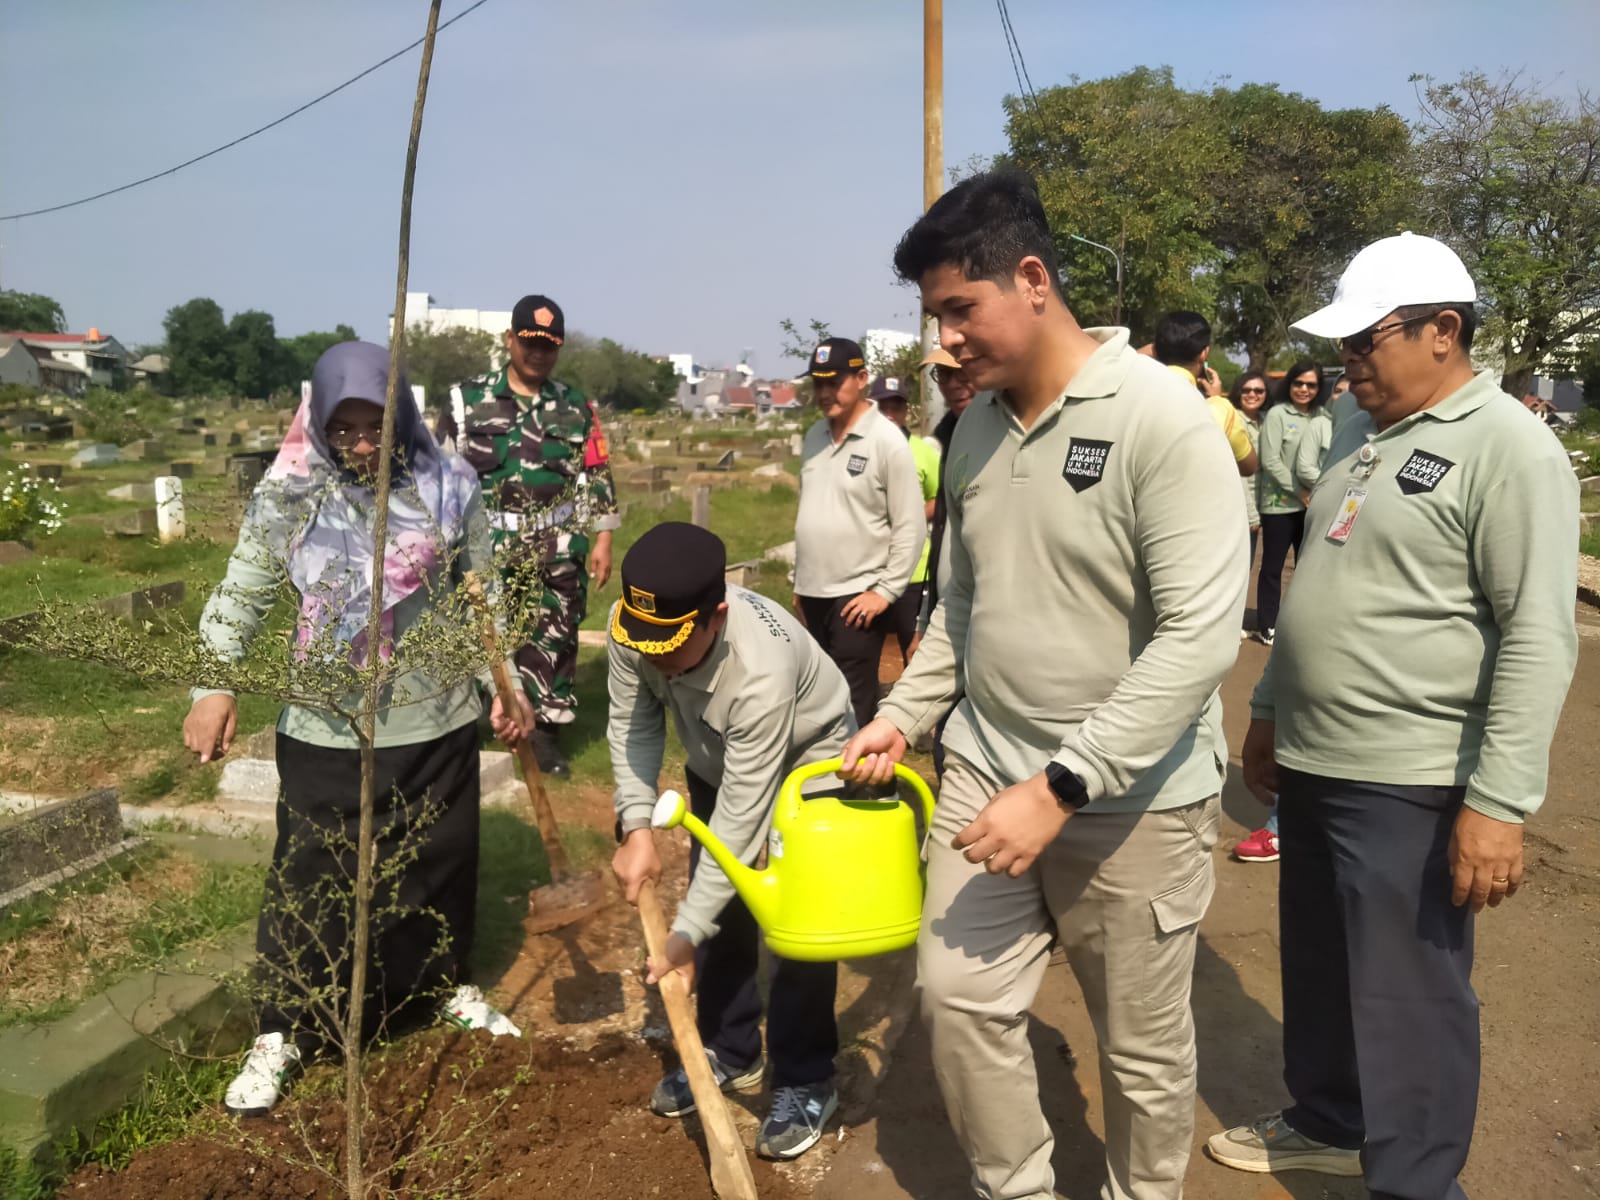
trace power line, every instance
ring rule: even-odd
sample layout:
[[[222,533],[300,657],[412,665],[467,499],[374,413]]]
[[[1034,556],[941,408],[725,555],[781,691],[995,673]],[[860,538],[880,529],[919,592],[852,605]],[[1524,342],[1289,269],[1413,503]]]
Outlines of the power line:
[[[1018,99],[1023,109],[1031,118],[1035,126],[1035,131],[1042,145],[1044,141],[1044,127],[1039,108],[1038,101],[1027,72],[1020,45],[1016,37],[1005,0],[996,0],[997,9],[1018,89]]]
[[[420,38],[329,90],[278,118],[230,141],[164,170],[116,187],[68,202],[38,209],[0,216],[0,221],[13,220],[57,212],[90,203],[143,185],[168,176],[232,148],[280,125],[349,87],[421,45],[426,38]],[[442,31],[483,5],[489,0],[476,0],[458,14],[439,24],[438,30]]]
[[[1017,62],[1020,64],[1022,77],[1026,85],[1027,94],[1033,104],[1036,114],[1039,108],[1037,96],[1032,85],[1021,46],[1010,17],[1006,0],[998,0],[1002,19],[1008,33],[1011,43],[1015,48]]]

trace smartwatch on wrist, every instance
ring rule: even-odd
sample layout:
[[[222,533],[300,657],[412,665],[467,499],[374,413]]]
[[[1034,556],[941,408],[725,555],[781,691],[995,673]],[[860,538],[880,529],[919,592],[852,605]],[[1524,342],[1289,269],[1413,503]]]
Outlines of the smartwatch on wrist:
[[[1069,816],[1075,813],[1089,802],[1089,796],[1086,786],[1078,776],[1062,764],[1052,761],[1045,768],[1047,785],[1061,807]]]
[[[653,826],[650,818],[640,818],[636,817],[625,820],[619,818],[616,823],[615,832],[616,842],[620,845],[631,833],[644,829],[649,829]]]

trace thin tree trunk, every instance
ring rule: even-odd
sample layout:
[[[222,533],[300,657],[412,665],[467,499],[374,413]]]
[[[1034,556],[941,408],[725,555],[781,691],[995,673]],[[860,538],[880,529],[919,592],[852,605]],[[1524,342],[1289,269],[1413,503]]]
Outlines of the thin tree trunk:
[[[358,730],[361,747],[361,782],[357,874],[352,919],[352,970],[345,1033],[346,1187],[351,1200],[365,1200],[368,1183],[364,1167],[363,1130],[365,1113],[362,1073],[364,1061],[364,1021],[374,869],[375,747],[376,715],[383,683],[382,603],[396,404],[411,402],[411,396],[397,397],[405,331],[404,312],[409,269],[409,241],[413,187],[423,114],[442,0],[431,0],[411,123],[401,199],[395,311],[375,494],[374,555],[370,592],[371,609],[367,631],[366,696]]]

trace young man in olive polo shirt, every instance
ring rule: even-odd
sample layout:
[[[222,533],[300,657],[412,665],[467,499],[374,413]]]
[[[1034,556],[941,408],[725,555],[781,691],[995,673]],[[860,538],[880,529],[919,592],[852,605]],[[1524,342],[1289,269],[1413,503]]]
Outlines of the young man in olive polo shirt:
[[[1041,1111],[1026,1014],[1058,938],[1081,985],[1099,1042],[1109,1183],[1101,1195],[1118,1200],[1178,1200],[1193,1135],[1196,1046],[1189,997],[1198,924],[1211,898],[1218,798],[1225,760],[1217,686],[1236,657],[1247,570],[1243,501],[1231,453],[1189,384],[1129,347],[1126,329],[1081,329],[1059,293],[1052,235],[1032,180],[1012,172],[973,176],[948,192],[903,237],[894,259],[973,385],[998,393],[975,399],[955,429],[946,474],[952,574],[916,655],[872,723],[844,747],[844,769],[856,783],[883,783],[911,740],[932,728],[964,685],[966,693],[945,727],[946,769],[928,846],[928,883],[919,948],[919,978],[938,1080],[979,1195],[1007,1200],[1053,1196],[1052,1135]]]
[[[892,607],[908,586],[926,536],[926,518],[913,455],[903,434],[879,413],[868,397],[868,373],[860,346],[848,338],[828,338],[815,348],[808,369],[821,418],[808,430],[803,441],[796,531],[795,592],[809,632],[845,674],[858,724],[871,720],[878,698],[878,665],[885,637],[894,631]]]
[[[1472,988],[1473,914],[1515,895],[1523,875],[1522,824],[1545,798],[1550,743],[1576,660],[1575,616],[1578,486],[1558,441],[1487,373],[1475,376],[1469,355],[1476,319],[1474,282],[1454,253],[1435,239],[1404,233],[1370,245],[1351,261],[1329,306],[1296,323],[1308,333],[1337,340],[1352,392],[1339,399],[1326,466],[1310,495],[1305,547],[1266,671],[1255,693],[1243,758],[1246,783],[1261,800],[1280,794],[1280,935],[1287,1109],[1209,1139],[1211,1157],[1238,1169],[1264,1173],[1293,1169],[1363,1177],[1375,1200],[1464,1200],[1458,1180],[1474,1128],[1480,1049],[1477,1000]]]

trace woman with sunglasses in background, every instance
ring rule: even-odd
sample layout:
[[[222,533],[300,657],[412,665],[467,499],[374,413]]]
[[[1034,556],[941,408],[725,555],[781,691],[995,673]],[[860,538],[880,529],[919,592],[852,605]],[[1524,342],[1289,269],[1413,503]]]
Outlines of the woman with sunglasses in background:
[[[1263,418],[1260,449],[1261,471],[1257,502],[1261,520],[1262,562],[1257,588],[1257,642],[1272,645],[1281,597],[1283,570],[1291,547],[1295,550],[1297,559],[1304,532],[1305,505],[1294,472],[1300,439],[1322,401],[1322,372],[1317,363],[1304,360],[1295,363],[1283,380],[1283,395],[1289,403],[1274,403]]]
[[[1241,416],[1252,447],[1259,456],[1263,417],[1269,406],[1269,380],[1263,372],[1246,371],[1236,379],[1230,393],[1230,401]],[[1263,475],[1259,470],[1255,475],[1243,478],[1242,483],[1249,532],[1250,562],[1254,564],[1261,524],[1257,501],[1257,495]],[[1241,630],[1241,638],[1248,635],[1248,630]]]

